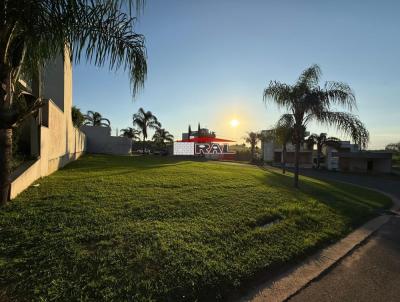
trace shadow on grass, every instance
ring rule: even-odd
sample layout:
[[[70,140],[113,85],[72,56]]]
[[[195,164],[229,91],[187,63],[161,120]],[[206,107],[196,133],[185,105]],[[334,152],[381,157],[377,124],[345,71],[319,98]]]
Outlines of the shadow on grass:
[[[343,183],[316,179],[310,177],[300,176],[298,189],[294,188],[293,183],[293,173],[282,174],[274,170],[266,170],[268,177],[264,176],[263,181],[269,185],[274,186],[291,193],[295,196],[300,193],[311,197],[331,208],[336,212],[352,221],[351,225],[353,228],[358,226],[367,220],[372,218],[378,215],[378,210],[389,208],[392,203],[390,199],[383,195],[374,191]],[[381,202],[378,203],[371,200],[374,196],[380,198]]]

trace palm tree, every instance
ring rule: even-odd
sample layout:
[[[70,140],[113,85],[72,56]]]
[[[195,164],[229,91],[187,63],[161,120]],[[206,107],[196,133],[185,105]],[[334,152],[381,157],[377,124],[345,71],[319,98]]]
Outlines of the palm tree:
[[[174,138],[172,134],[171,134],[163,128],[157,128],[153,136],[153,140],[158,144],[164,145],[165,147],[166,142],[168,143],[172,143]]]
[[[357,116],[351,113],[356,107],[356,100],[353,92],[347,84],[340,82],[326,82],[323,88],[319,86],[321,71],[318,65],[313,65],[302,72],[296,83],[293,86],[275,81],[271,81],[267,88],[264,90],[263,97],[264,102],[272,101],[289,112],[283,116],[292,116],[294,123],[293,141],[295,145],[295,170],[294,185],[298,188],[299,160],[300,145],[304,137],[304,130],[309,122],[313,121],[335,127],[339,130],[351,136],[354,141],[364,147],[366,146],[369,140],[369,134],[364,125]],[[335,105],[347,108],[350,112],[341,112],[334,109]]]
[[[84,114],[85,121],[84,125],[92,126],[97,127],[110,127],[110,120],[103,118],[101,114],[97,112],[90,111],[89,110],[85,116]]]
[[[282,145],[282,155],[281,159],[282,169],[283,174],[285,174],[286,170],[286,158],[287,144],[292,141],[293,137],[294,121],[291,115],[285,115],[279,120],[278,121],[274,129],[274,139],[278,144]]]
[[[121,136],[130,138],[131,139],[134,141],[140,139],[140,131],[134,128],[130,127],[126,128],[119,131],[122,132]]]
[[[319,170],[320,166],[320,160],[322,156],[322,148],[329,145],[334,146],[338,146],[340,139],[339,139],[335,137],[327,137],[327,133],[320,133],[319,135],[315,134],[310,135],[307,139],[307,143],[313,147],[316,143],[317,147],[317,167]]]
[[[60,56],[70,56],[76,63],[83,59],[93,63],[97,66],[103,66],[107,64],[112,71],[121,68],[129,72],[132,87],[133,95],[142,87],[147,73],[146,52],[143,36],[134,32],[135,18],[134,14],[143,6],[143,0],[130,1],[114,0],[44,0],[38,1],[10,0],[1,2],[0,15],[0,163],[0,204],[5,204],[8,199],[10,180],[10,172],[12,157],[12,129],[17,127],[27,117],[37,112],[43,104],[40,86],[41,78],[41,70],[45,64]],[[20,84],[21,76],[27,81],[31,81],[33,93],[31,94],[24,90],[26,86]]]
[[[143,154],[144,152],[144,144],[146,140],[148,135],[147,131],[149,130],[147,129],[156,129],[160,127],[161,127],[161,123],[157,120],[156,116],[150,111],[145,112],[143,108],[140,108],[137,113],[133,115],[133,125],[138,127],[141,131],[143,138]]]
[[[83,114],[81,113],[80,109],[75,106],[72,106],[71,110],[71,114],[73,125],[78,128],[84,124],[85,118]]]
[[[260,134],[255,132],[247,132],[247,136],[244,137],[246,143],[250,144],[251,152],[251,157],[253,161],[255,157],[255,149],[260,139]]]

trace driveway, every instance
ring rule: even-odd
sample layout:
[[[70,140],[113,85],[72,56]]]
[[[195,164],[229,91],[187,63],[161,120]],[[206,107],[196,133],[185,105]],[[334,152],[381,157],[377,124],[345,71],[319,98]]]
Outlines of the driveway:
[[[331,269],[290,299],[291,302],[314,301],[400,301],[400,216],[393,216],[389,221],[363,244],[337,264]],[[328,180],[343,181],[384,191],[400,199],[400,177],[392,176],[377,176],[353,174],[344,174],[325,171],[301,170],[302,175]]]

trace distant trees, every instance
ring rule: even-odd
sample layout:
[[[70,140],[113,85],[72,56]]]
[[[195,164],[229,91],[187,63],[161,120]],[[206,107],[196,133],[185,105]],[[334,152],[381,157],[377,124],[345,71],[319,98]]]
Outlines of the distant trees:
[[[314,121],[330,126],[334,126],[339,130],[351,136],[354,141],[364,147],[366,146],[369,140],[369,133],[363,124],[356,115],[346,112],[340,112],[333,109],[335,105],[347,108],[350,112],[356,108],[356,100],[353,92],[347,84],[340,82],[326,82],[323,88],[319,86],[321,71],[318,65],[313,65],[302,72],[296,83],[291,85],[275,81],[271,81],[263,93],[263,99],[265,103],[272,101],[279,107],[289,111],[281,118],[288,118],[289,116],[294,120],[293,135],[293,142],[295,145],[295,167],[294,186],[298,187],[300,145],[304,138],[304,130],[309,122]]]
[[[396,143],[392,143],[388,144],[385,148],[385,150],[390,151],[396,153],[400,153],[400,142]]]
[[[150,111],[146,111],[142,108],[139,108],[138,112],[133,115],[133,125],[138,127],[141,131],[143,139],[143,142],[147,139],[148,135],[148,130],[151,129],[156,129],[160,127],[161,127],[161,123],[160,123],[155,115]]]
[[[89,111],[88,111],[86,115],[84,115],[85,120],[84,125],[92,126],[97,127],[110,127],[110,120],[103,118],[101,114],[97,112]]]
[[[84,124],[85,118],[80,109],[75,106],[74,105],[71,109],[71,113],[72,121],[73,125],[78,128]]]
[[[140,138],[140,131],[134,128],[130,127],[122,129],[119,131],[122,132],[121,136],[129,138],[133,141],[139,140]]]
[[[274,139],[276,142],[282,146],[282,155],[281,159],[282,171],[285,175],[286,169],[286,160],[287,144],[293,140],[294,128],[294,120],[292,116],[290,115],[285,115],[280,119],[279,119],[274,129],[273,130]]]
[[[322,150],[324,146],[329,146],[327,145],[334,146],[338,146],[340,139],[339,139],[335,137],[328,137],[326,133],[322,133],[318,134],[314,134],[310,135],[307,139],[307,143],[313,148],[314,145],[318,146],[317,147],[317,167],[319,170],[320,166],[320,160],[322,156]]]
[[[153,136],[153,141],[157,144],[165,146],[167,142],[168,143],[172,143],[174,138],[173,135],[163,128],[157,128]]]
[[[137,129],[129,127],[121,130],[123,136],[133,137],[133,140],[140,139],[140,134],[142,137],[142,149],[145,154],[145,146],[148,135],[148,130],[155,130],[152,140],[154,141],[153,147],[156,145],[160,145],[164,146],[168,143],[173,142],[173,135],[165,129],[161,127],[161,123],[160,123],[155,115],[150,111],[146,111],[140,107],[137,113],[133,114],[132,119],[133,126],[139,128]]]
[[[247,136],[244,137],[246,143],[250,144],[251,157],[253,161],[255,158],[255,150],[257,145],[260,140],[261,137],[259,133],[255,132],[247,132]]]

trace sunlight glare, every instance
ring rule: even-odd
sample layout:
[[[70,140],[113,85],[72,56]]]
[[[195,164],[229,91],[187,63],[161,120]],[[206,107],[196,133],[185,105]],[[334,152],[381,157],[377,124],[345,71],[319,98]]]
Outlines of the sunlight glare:
[[[232,119],[230,122],[231,127],[235,128],[236,127],[239,125],[239,121],[236,119]]]

